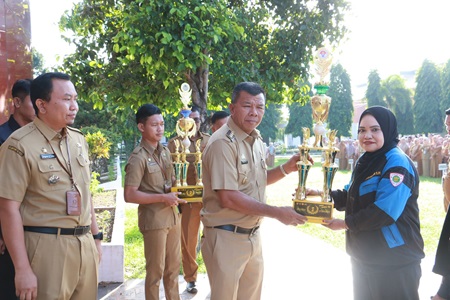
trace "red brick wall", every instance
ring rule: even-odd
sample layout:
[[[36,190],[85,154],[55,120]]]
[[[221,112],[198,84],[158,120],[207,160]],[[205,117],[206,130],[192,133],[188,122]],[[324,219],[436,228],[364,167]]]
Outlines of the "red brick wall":
[[[0,2],[0,124],[4,123],[8,118],[12,108],[11,101],[11,90],[12,86],[17,79],[28,78],[32,78],[31,34],[30,15],[29,0],[5,0]]]

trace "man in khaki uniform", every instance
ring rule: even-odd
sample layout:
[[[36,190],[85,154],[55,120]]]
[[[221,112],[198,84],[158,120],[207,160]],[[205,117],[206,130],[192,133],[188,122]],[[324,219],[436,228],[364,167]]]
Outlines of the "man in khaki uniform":
[[[126,173],[125,178],[124,197],[126,202],[138,203],[138,225],[144,239],[144,247],[146,263],[145,296],[147,300],[159,300],[159,288],[161,279],[163,279],[166,299],[170,300],[179,299],[178,276],[180,265],[180,216],[177,204],[187,202],[178,198],[178,193],[169,191],[174,181],[174,174],[170,151],[160,143],[164,133],[164,121],[159,108],[151,104],[145,104],[139,108],[136,114],[136,120],[138,128],[142,135],[142,139],[140,145],[134,149],[125,168]]]
[[[204,229],[204,236],[202,242],[202,252],[210,283],[212,300],[256,300],[261,298],[263,270],[263,262],[259,229],[260,223],[265,216],[277,219],[284,224],[293,225],[303,224],[306,220],[304,216],[297,214],[292,207],[275,207],[266,204],[265,191],[266,185],[274,183],[288,174],[297,170],[296,162],[300,159],[298,153],[281,166],[268,171],[265,162],[265,149],[260,135],[256,128],[260,123],[265,111],[265,92],[257,83],[245,82],[237,85],[233,92],[230,107],[231,116],[227,123],[212,135],[203,154],[204,187],[203,206],[201,213]]]
[[[90,175],[87,144],[81,132],[68,126],[73,124],[78,110],[77,93],[68,75],[60,73],[45,73],[33,80],[31,87],[31,97],[37,116],[33,122],[15,131],[0,148],[0,168],[5,175],[0,182],[0,217],[2,221],[4,238],[15,267],[15,276],[16,292],[20,299],[40,299],[44,300],[79,299],[97,299],[97,283],[98,265],[101,253],[101,240],[94,241],[92,233],[97,235],[98,231],[89,189]]]
[[[12,99],[14,106],[14,112],[5,123],[0,126],[0,146],[14,131],[27,124],[33,121],[35,117],[35,113],[30,96],[30,91],[31,79],[19,79],[14,84],[12,90]],[[17,300],[14,282],[14,266],[8,251],[5,246],[0,229],[0,291],[2,291],[2,300]]]
[[[225,111],[216,111],[211,118],[211,128],[212,134],[228,122],[229,114]]]
[[[180,209],[182,214],[181,223],[181,249],[184,278],[187,283],[186,290],[190,293],[197,293],[196,283],[198,267],[196,260],[197,254],[197,248],[200,225],[200,211],[202,207],[202,202],[191,202],[184,204],[180,204]],[[197,152],[196,147],[197,140],[201,140],[200,151],[203,151],[209,139],[209,134],[200,132],[200,125],[201,123],[199,109],[194,106],[189,115],[195,122],[196,128],[196,132],[194,136],[190,137],[190,143],[189,150],[191,154]],[[187,174],[187,181],[188,185],[196,185],[196,174],[195,155],[187,155],[186,159],[189,163]],[[168,145],[167,145],[171,153],[175,153],[176,147],[175,140],[179,140],[181,145],[182,137],[176,137],[169,140]]]

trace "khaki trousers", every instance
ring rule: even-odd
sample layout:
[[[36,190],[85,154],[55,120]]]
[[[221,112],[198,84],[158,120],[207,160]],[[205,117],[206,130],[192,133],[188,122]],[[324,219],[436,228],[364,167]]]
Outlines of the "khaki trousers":
[[[200,211],[202,208],[202,203],[198,202],[195,203],[181,204],[182,217],[181,222],[181,241],[182,261],[184,277],[185,281],[188,282],[196,281],[197,277],[198,265],[196,261],[197,255],[197,249],[199,232],[200,224]]]
[[[159,300],[159,290],[161,278],[162,278],[165,292],[165,299],[170,300],[180,300],[179,293],[178,277],[180,269],[180,223],[169,228],[148,230],[142,232],[144,240],[144,249],[146,261],[145,296],[147,300]]]
[[[96,300],[98,287],[98,271],[99,255],[93,238],[91,234],[86,234],[81,236],[59,235],[37,233],[25,231],[25,242],[28,256],[33,272],[37,276],[38,286],[38,291],[37,300]]]
[[[260,300],[261,294],[263,275],[263,261],[260,235],[258,231],[252,236],[245,234],[234,233],[226,230],[209,228],[204,227],[202,242],[202,252],[204,261],[207,269],[211,290],[211,300]]]

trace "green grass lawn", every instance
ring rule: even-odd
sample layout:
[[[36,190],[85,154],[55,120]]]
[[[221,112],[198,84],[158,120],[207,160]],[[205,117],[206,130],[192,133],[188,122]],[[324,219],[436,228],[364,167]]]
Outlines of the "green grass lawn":
[[[425,251],[426,255],[434,255],[435,253],[441,229],[445,216],[443,208],[443,196],[440,178],[435,178],[421,177],[420,186],[419,204],[421,224],[421,232],[425,242]],[[125,276],[127,279],[134,278],[145,278],[145,262],[142,236],[137,227],[137,208],[134,206],[126,208],[125,231]],[[266,193],[269,204],[279,206],[292,206],[292,200],[295,189],[298,184],[298,178],[297,174],[293,173],[278,182],[267,187]],[[340,249],[345,250],[345,242],[344,231],[333,231],[318,224],[310,223],[296,227],[297,229],[305,233],[321,239]],[[323,177],[320,165],[320,159],[315,157],[316,164],[310,170],[307,180],[307,187],[317,188],[322,189]],[[333,189],[339,189],[348,183],[351,175],[350,171],[345,171],[339,170],[336,174],[333,183]],[[198,259],[200,273],[206,272],[200,252]],[[275,167],[282,163],[286,162],[287,158],[276,158]],[[343,218],[345,213],[334,211],[334,218]]]

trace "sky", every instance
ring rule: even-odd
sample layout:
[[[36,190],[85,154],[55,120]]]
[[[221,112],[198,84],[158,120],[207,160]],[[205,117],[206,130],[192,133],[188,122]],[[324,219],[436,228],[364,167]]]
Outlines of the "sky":
[[[447,14],[450,10],[450,0],[350,0],[353,9],[346,18],[347,25],[351,31],[347,41],[343,41],[338,49],[333,49],[333,63],[340,62],[351,78],[353,94],[357,93],[356,88],[366,83],[370,71],[376,69],[382,79],[401,72],[417,70],[426,58],[437,64],[441,64],[450,59],[450,40],[447,33],[450,28],[450,18]],[[32,32],[32,44],[44,57],[47,68],[57,64],[56,56],[63,56],[75,51],[60,38],[61,34],[57,24],[64,11],[71,8],[74,0],[30,0]]]

